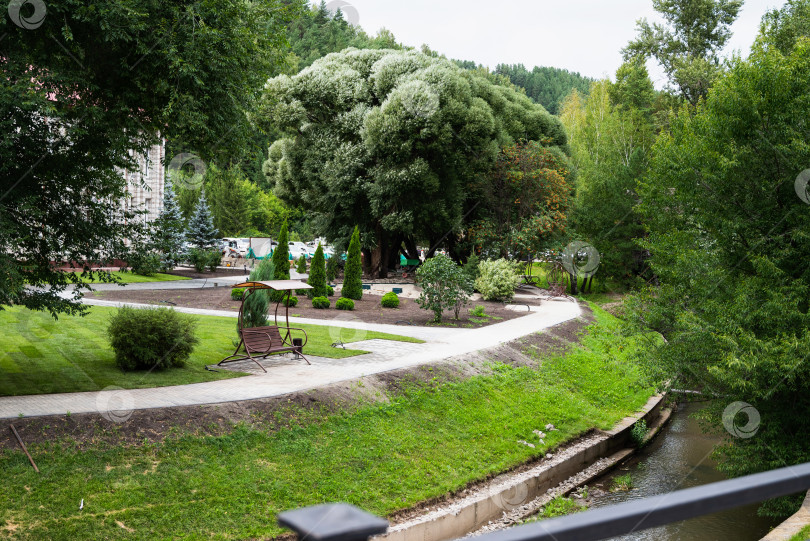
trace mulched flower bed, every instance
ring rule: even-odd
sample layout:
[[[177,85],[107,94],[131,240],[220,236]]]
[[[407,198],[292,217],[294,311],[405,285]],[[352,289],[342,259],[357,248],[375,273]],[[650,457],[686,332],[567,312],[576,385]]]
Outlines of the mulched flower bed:
[[[327,309],[314,309],[309,299],[304,296],[299,296],[299,305],[290,308],[290,314],[302,317],[322,319],[356,319],[364,322],[424,326],[432,323],[433,313],[419,307],[413,299],[400,298],[400,305],[398,309],[382,308],[380,304],[381,296],[365,294],[361,300],[355,302],[355,310],[351,311],[336,310],[335,305],[338,297],[330,297],[331,307]],[[208,309],[238,311],[240,303],[231,299],[229,286],[216,288],[163,290],[129,290],[122,288],[110,291],[99,291],[88,294],[88,297],[106,300]],[[441,325],[453,327],[469,327],[476,328],[527,315],[529,311],[517,311],[506,309],[501,302],[479,300],[472,302],[461,311],[459,320],[454,320],[452,311],[445,312]],[[495,317],[477,317],[469,315],[469,310],[478,305],[484,306],[486,315]],[[519,304],[539,304],[540,299],[520,299]],[[285,311],[282,305],[279,309],[280,316]],[[274,307],[271,303],[270,311],[271,317]]]

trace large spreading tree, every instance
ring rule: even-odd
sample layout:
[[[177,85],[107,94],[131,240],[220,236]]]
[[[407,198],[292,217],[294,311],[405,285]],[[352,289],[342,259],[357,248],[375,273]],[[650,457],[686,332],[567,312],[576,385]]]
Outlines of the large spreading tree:
[[[44,19],[21,25],[4,15],[0,20],[0,128],[3,134],[0,147],[0,306],[16,304],[52,312],[81,312],[79,277],[56,270],[53,263],[73,262],[86,268],[123,252],[123,240],[133,235],[134,214],[125,207],[126,185],[119,170],[137,170],[139,158],[161,135],[207,159],[234,153],[249,131],[247,113],[253,108],[258,92],[277,66],[287,24],[296,9],[281,0],[229,0],[161,2],[150,0],[64,0],[48,3]],[[58,296],[71,283],[77,284],[77,292],[70,301]]]
[[[433,246],[447,235],[462,232],[464,215],[477,202],[472,192],[482,176],[491,173],[500,149],[521,140],[542,141],[545,146],[567,150],[565,133],[559,121],[509,84],[499,84],[485,72],[464,70],[445,59],[415,51],[350,49],[324,57],[294,77],[280,76],[267,83],[264,117],[276,123],[287,136],[271,146],[265,171],[278,196],[287,203],[305,208],[310,214],[315,233],[345,244],[358,222],[364,243],[366,272],[382,276],[392,267],[403,244],[410,257],[416,258],[415,241],[429,242]]]

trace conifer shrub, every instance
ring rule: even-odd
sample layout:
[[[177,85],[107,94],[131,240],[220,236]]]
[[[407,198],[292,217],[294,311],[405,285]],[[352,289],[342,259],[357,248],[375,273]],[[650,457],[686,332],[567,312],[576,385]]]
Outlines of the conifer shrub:
[[[344,279],[343,283],[342,296],[350,299],[359,300],[362,298],[362,271],[361,250],[359,234],[359,229],[356,225],[349,244],[346,263],[344,270]]]

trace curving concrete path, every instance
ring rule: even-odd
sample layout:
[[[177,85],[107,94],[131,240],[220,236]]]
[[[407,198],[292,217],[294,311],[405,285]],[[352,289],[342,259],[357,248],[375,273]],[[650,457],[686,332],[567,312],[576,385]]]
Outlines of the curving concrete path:
[[[0,397],[0,419],[28,416],[59,415],[68,413],[101,413],[111,419],[125,420],[131,410],[209,404],[271,397],[318,387],[364,376],[432,362],[492,347],[570,320],[582,314],[579,305],[573,300],[556,299],[544,301],[540,310],[523,317],[476,329],[403,326],[364,323],[340,318],[325,320],[290,318],[291,322],[325,325],[335,328],[335,339],[360,338],[357,333],[372,330],[415,337],[426,341],[422,345],[384,340],[367,340],[354,343],[350,347],[367,350],[371,353],[343,359],[332,359],[310,356],[311,366],[285,355],[264,362],[267,373],[259,372],[243,377],[203,383],[145,389],[122,390],[116,389],[88,392],[10,397]],[[192,309],[176,307],[178,311],[197,314],[236,317],[234,312]],[[86,304],[112,306],[123,304],[85,298]],[[247,372],[256,366],[247,362],[243,367]],[[153,306],[126,303],[136,307]]]

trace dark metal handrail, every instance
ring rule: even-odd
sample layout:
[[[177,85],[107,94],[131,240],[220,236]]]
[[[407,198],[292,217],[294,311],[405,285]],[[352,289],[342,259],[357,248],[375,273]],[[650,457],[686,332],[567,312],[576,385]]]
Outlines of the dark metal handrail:
[[[810,462],[733,479],[695,487],[557,518],[545,520],[479,536],[478,541],[593,541],[613,537],[792,494],[810,490]],[[380,518],[345,504],[328,504],[280,513],[278,523],[293,529],[301,539],[324,541],[359,541],[375,534],[383,533],[386,529]]]

